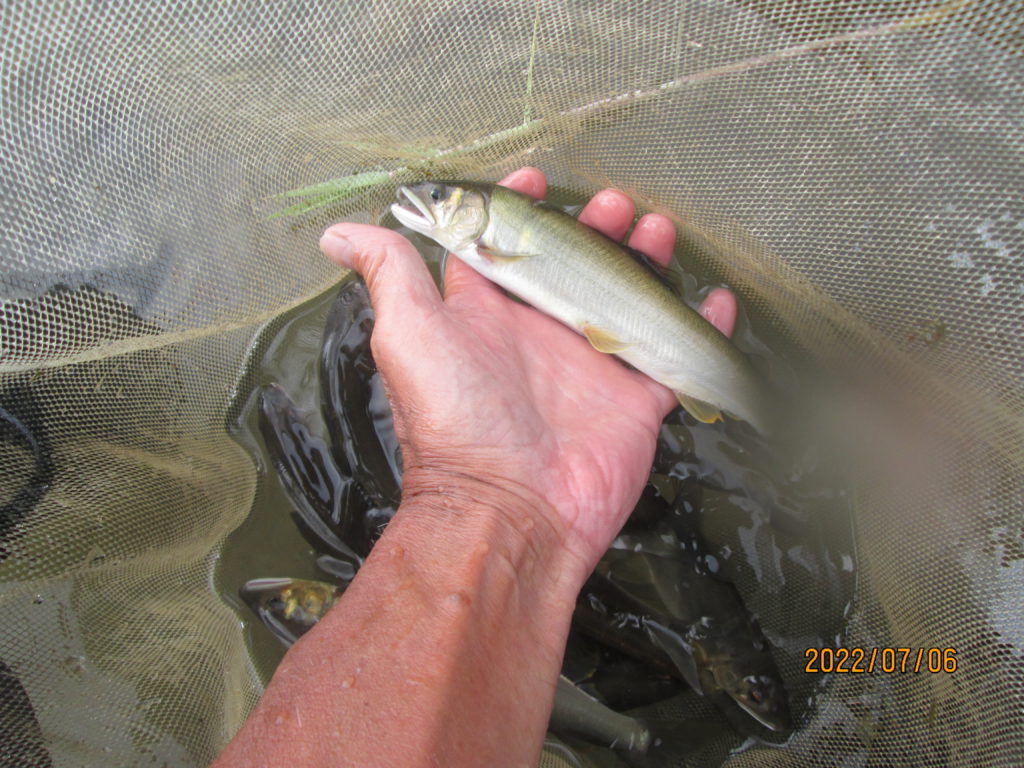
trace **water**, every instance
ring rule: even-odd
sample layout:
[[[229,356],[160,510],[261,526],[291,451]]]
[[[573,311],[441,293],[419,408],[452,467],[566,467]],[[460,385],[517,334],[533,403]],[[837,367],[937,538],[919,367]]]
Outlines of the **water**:
[[[766,443],[741,423],[698,424],[678,408],[664,422],[651,481],[674,507],[676,529],[690,532],[683,543],[700,548],[706,570],[736,586],[748,611],[757,616],[787,688],[795,720],[798,725],[829,679],[803,673],[806,648],[840,643],[853,600],[857,562],[852,542],[850,503],[824,437],[802,432],[798,449]],[[218,589],[242,619],[257,671],[267,681],[285,650],[237,598],[239,587],[250,578],[287,576],[332,581],[332,577],[315,565],[317,553],[302,537],[290,517],[290,504],[265,450],[257,425],[258,387],[275,382],[288,392],[311,428],[326,438],[329,432],[321,414],[319,367],[324,325],[337,292],[336,286],[270,324],[254,344],[249,373],[239,389],[234,432],[261,465],[261,485],[249,519],[226,542],[217,572]],[[706,698],[684,688],[677,696],[636,710],[663,732],[662,745],[651,754],[687,753],[713,763],[756,742],[747,737],[779,741],[782,737],[741,722],[739,730]],[[741,309],[733,339],[777,391],[794,392],[813,377],[802,367],[800,356],[762,318],[750,317]],[[697,272],[692,243],[679,246],[671,269],[685,301],[694,307],[718,284],[713,273]],[[436,280],[440,275],[444,251],[430,240],[404,230],[388,214],[383,222],[409,237],[424,256]],[[548,198],[575,214],[579,201],[553,189]]]

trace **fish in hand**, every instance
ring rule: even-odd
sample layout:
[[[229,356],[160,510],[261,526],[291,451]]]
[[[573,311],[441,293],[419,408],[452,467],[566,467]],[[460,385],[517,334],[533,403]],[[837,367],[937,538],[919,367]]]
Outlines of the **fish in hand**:
[[[392,204],[392,212],[403,225],[438,242],[469,266],[519,298],[584,335],[596,350],[616,356],[675,392],[682,406],[699,421],[715,422],[725,413],[746,421],[761,433],[769,432],[771,411],[765,403],[764,387],[746,356],[725,336],[681,300],[625,248],[553,206],[499,185],[469,182],[425,182],[399,187],[400,203]]]

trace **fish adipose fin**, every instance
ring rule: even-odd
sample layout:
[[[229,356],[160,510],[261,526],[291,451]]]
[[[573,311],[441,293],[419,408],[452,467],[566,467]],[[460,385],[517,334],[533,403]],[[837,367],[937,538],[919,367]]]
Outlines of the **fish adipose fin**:
[[[722,412],[716,407],[704,401],[691,397],[680,392],[675,393],[679,401],[683,408],[692,416],[699,421],[705,423],[713,423],[723,420]]]
[[[589,324],[583,324],[582,331],[586,338],[595,349],[603,353],[610,354],[616,354],[626,349],[629,345],[621,341],[609,333]]]
[[[510,253],[497,250],[477,243],[477,251],[479,255],[492,262],[513,262],[534,255],[530,253]]]

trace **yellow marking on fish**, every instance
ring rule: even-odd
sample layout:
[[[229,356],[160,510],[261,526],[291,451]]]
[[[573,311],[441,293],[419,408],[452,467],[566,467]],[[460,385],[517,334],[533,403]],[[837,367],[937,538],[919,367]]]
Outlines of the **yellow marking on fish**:
[[[297,601],[293,595],[289,595],[287,599],[286,606],[283,614],[286,619],[292,619],[299,606]]]
[[[692,397],[680,392],[676,392],[676,395],[683,408],[692,416],[699,421],[705,423],[713,423],[723,420],[723,416],[720,410],[716,407],[704,401]]]
[[[582,328],[583,333],[587,339],[595,349],[603,353],[610,354],[617,354],[626,349],[629,345],[623,342],[613,335],[595,326],[588,324],[584,324]]]

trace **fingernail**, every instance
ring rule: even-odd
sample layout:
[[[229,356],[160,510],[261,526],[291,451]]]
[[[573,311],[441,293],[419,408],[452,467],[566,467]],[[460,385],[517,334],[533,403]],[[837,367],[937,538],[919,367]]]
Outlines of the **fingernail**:
[[[353,268],[353,264],[352,259],[354,250],[350,241],[346,238],[329,229],[322,235],[319,243],[321,250],[328,258],[342,266],[348,268]]]

